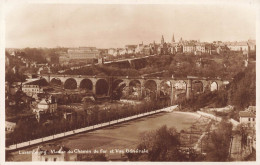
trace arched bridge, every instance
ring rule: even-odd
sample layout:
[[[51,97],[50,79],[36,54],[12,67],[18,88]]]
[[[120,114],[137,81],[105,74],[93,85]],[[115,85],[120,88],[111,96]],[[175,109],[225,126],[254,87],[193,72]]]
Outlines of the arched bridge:
[[[154,93],[156,97],[160,96],[160,95],[168,92],[171,99],[171,102],[175,99],[174,94],[178,88],[184,88],[186,92],[186,98],[190,98],[193,91],[193,87],[200,85],[199,92],[204,92],[208,90],[217,90],[226,86],[229,82],[229,80],[224,80],[216,78],[217,79],[194,77],[181,78],[169,77],[139,77],[117,76],[98,76],[76,75],[70,75],[48,74],[41,74],[39,78],[44,78],[49,83],[54,83],[58,84],[62,86],[66,89],[86,89],[91,91],[95,94],[100,95],[110,95],[112,91],[118,87],[118,86],[123,84],[127,90],[127,91],[131,91],[132,88],[136,88],[137,85],[141,94],[142,95],[147,92],[145,89],[149,89],[148,92],[152,92]]]

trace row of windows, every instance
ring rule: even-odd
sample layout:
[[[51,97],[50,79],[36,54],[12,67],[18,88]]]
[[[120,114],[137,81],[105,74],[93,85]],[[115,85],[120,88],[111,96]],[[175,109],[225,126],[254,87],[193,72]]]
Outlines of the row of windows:
[[[24,87],[31,88],[38,88],[38,85],[24,85]]]
[[[26,91],[31,92],[35,92],[33,91],[37,92],[40,90],[38,89],[25,89],[22,91],[28,92]]]
[[[53,158],[53,161],[57,161],[57,158]],[[48,161],[48,158],[45,158],[45,161]]]
[[[251,118],[248,118],[248,121],[251,121]],[[255,118],[252,118],[252,121],[255,121]]]

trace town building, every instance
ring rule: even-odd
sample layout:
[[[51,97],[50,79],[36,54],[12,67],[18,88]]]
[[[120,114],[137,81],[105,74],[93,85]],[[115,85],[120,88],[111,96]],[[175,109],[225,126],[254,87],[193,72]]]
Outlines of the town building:
[[[138,54],[142,54],[143,52],[144,46],[143,42],[140,44],[138,44],[135,50],[135,53]]]
[[[159,45],[157,52],[159,53],[157,54],[164,55],[168,55],[170,52],[170,45],[169,45],[164,41],[164,37],[162,35],[161,42],[160,47]]]
[[[55,113],[57,109],[57,103],[56,99],[52,96],[49,96],[51,97],[41,99],[39,103],[38,103],[36,108],[34,110],[33,108],[33,112],[38,113]]]
[[[125,55],[127,53],[126,49],[122,48],[118,48],[117,51],[117,55]]]
[[[81,47],[77,48],[72,48],[68,49],[68,55],[70,59],[80,60],[85,59],[97,59],[99,55],[99,52],[97,48],[95,47]]]
[[[127,45],[125,46],[126,52],[126,54],[135,54],[135,50],[137,47],[137,45]]]
[[[67,65],[71,63],[70,62],[80,61],[84,60],[86,62],[92,62],[99,58],[100,52],[96,47],[80,47],[78,48],[70,48],[66,51],[68,52],[59,52],[59,63],[63,65]]]
[[[248,51],[251,52],[255,52],[256,50],[256,41],[254,40],[248,40]]]
[[[185,42],[183,45],[183,53],[193,54],[196,50],[196,45],[193,43],[189,42]]]
[[[108,55],[118,56],[117,55],[117,49],[113,48],[109,48],[108,51]]]
[[[239,112],[239,119],[241,124],[244,124],[249,127],[255,127],[256,121],[255,122],[256,114],[256,107],[254,106],[249,106],[246,110],[242,111]]]
[[[43,93],[44,87],[48,85],[48,84],[45,79],[33,79],[31,80],[30,80],[22,84],[22,91],[28,96],[35,98],[37,98],[39,93]]]
[[[235,41],[237,42],[227,42],[225,43],[227,46],[231,51],[235,51],[248,52],[249,46],[248,48],[248,43],[246,42],[239,42]]]
[[[99,53],[99,58],[102,57],[106,56],[107,54],[108,56],[108,49],[98,49]]]
[[[155,40],[153,43],[149,44],[150,50],[151,50],[151,54],[157,54],[158,52],[158,48],[160,45],[155,43]]]
[[[5,129],[6,133],[10,133],[13,132],[16,126],[16,123],[8,121],[5,121]]]
[[[35,96],[36,98],[38,93],[43,93],[43,89],[38,85],[30,84],[24,84],[22,87],[22,91],[27,94],[27,95],[35,98]]]

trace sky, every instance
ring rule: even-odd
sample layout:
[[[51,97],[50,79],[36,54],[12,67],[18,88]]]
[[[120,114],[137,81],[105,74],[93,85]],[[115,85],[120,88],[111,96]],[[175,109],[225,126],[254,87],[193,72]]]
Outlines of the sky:
[[[94,46],[98,48],[114,48],[123,47],[128,44],[135,44],[142,43],[146,44],[154,42],[159,43],[163,34],[165,42],[170,42],[174,33],[175,40],[179,41],[180,37],[186,40],[197,40],[210,42],[218,40],[225,41],[243,41],[256,38],[256,14],[253,5],[218,5],[202,4],[198,5],[182,4],[127,4],[33,4],[8,4],[5,9],[5,39],[7,48],[42,47],[55,47],[59,46],[64,47]]]

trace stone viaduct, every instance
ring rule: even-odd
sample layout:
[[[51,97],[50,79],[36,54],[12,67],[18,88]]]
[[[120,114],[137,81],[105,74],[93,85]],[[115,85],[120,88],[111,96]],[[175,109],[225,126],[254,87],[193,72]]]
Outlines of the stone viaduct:
[[[161,87],[167,82],[170,89],[170,94],[171,103],[176,99],[175,95],[176,89],[176,84],[181,82],[185,84],[186,96],[187,100],[191,97],[192,93],[192,85],[194,82],[202,84],[202,92],[209,90],[211,90],[211,86],[214,84],[216,86],[216,90],[220,89],[225,87],[229,82],[228,80],[216,79],[205,78],[193,77],[181,78],[169,77],[140,77],[118,76],[97,76],[75,75],[69,75],[41,74],[39,78],[45,78],[48,83],[52,83],[54,80],[59,81],[61,86],[65,87],[65,83],[72,83],[76,86],[73,88],[84,88],[90,90],[95,94],[100,94],[96,91],[100,88],[106,89],[102,94],[110,95],[113,90],[120,85],[124,84],[126,89],[130,89],[129,88],[133,82],[139,83],[140,88],[140,92],[142,96],[145,88],[149,88],[146,84],[152,84],[155,88],[156,97],[160,96]]]

